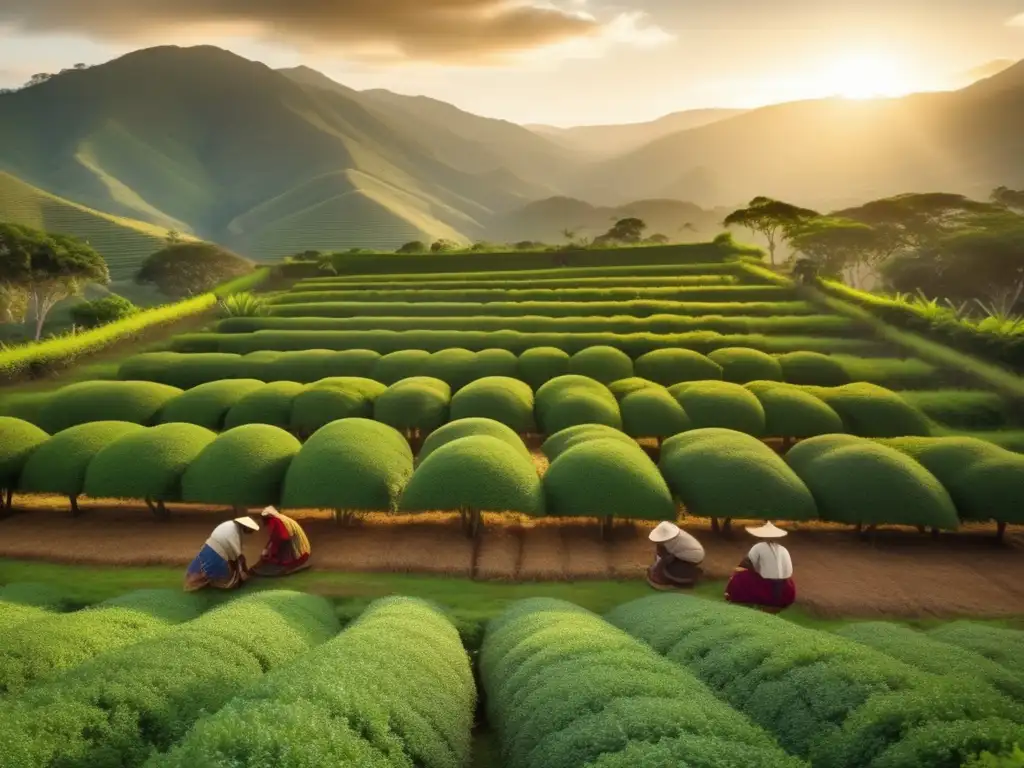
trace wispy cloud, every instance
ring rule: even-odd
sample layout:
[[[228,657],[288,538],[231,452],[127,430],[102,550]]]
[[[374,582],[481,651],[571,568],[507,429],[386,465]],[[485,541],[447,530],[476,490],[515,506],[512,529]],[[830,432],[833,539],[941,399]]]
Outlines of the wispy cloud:
[[[1024,27],[1024,12],[1013,17],[1007,21],[1006,25],[1016,27]]]

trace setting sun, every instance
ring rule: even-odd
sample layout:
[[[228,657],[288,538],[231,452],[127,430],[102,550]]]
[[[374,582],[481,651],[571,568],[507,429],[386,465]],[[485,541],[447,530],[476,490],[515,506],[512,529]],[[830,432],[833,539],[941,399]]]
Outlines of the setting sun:
[[[915,91],[915,85],[903,62],[895,57],[874,53],[855,53],[836,59],[820,76],[821,81],[831,93],[848,99],[861,99],[902,96]]]

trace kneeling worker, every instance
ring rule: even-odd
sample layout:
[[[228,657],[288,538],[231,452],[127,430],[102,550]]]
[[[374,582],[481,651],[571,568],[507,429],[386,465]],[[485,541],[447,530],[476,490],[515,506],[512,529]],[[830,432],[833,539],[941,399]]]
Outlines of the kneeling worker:
[[[664,591],[694,586],[704,571],[699,567],[705,556],[704,549],[697,539],[671,522],[662,522],[649,534],[649,539],[656,544],[656,560],[648,570],[648,582],[653,588]]]
[[[793,579],[793,566],[790,554],[786,548],[773,540],[787,536],[787,532],[769,522],[762,526],[746,528],[747,532],[761,540],[750,549],[747,556],[735,570],[726,588],[725,599],[730,602],[752,606],[770,613],[777,613],[795,602],[796,591]]]
[[[259,526],[249,517],[243,516],[220,524],[213,530],[198,554],[187,570],[184,591],[194,591],[207,587],[223,589],[235,589],[247,580],[249,574],[244,556],[241,534],[250,534],[259,530]]]
[[[311,549],[308,538],[302,528],[294,519],[282,514],[272,506],[264,509],[261,514],[269,536],[260,560],[252,569],[253,573],[260,576],[284,576],[303,569],[308,566]]]

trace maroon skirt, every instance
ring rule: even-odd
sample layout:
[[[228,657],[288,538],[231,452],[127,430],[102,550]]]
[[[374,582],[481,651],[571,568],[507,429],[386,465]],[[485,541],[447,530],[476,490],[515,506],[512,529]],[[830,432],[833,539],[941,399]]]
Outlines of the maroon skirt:
[[[737,567],[728,583],[725,592],[725,600],[735,603],[761,606],[780,609],[790,606],[796,600],[796,591],[793,579],[764,579],[756,571]]]

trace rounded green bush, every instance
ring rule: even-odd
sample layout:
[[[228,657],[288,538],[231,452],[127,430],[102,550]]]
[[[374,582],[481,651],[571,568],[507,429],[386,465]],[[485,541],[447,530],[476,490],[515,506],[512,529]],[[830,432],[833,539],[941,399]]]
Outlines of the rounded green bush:
[[[745,385],[757,398],[764,409],[766,425],[764,433],[765,437],[806,438],[827,434],[842,433],[846,430],[841,417],[821,399],[795,386],[771,381],[755,381]]]
[[[707,517],[801,520],[814,519],[817,515],[814,499],[807,487],[786,463],[774,451],[759,440],[744,433],[711,429],[691,431],[665,443],[659,467],[671,490],[691,515]]]
[[[311,383],[327,377],[356,377],[369,376],[381,358],[379,352],[358,349],[338,351],[319,349],[313,349],[285,353],[263,365],[264,380],[269,382],[284,381],[292,381],[302,383]]]
[[[843,385],[850,382],[850,377],[844,367],[838,362],[827,355],[815,352],[793,352],[780,355],[778,361],[782,368],[784,381],[792,384],[822,386],[826,387]]]
[[[777,358],[764,352],[750,348],[738,347],[716,349],[709,353],[708,358],[722,367],[722,377],[725,381],[742,384],[759,380],[782,381],[784,377],[782,367]]]
[[[137,355],[126,360],[119,368],[117,378],[121,380],[134,380],[158,382],[187,390],[199,385],[218,380],[245,377],[246,357],[233,353],[210,352],[206,353],[155,352]]]
[[[633,362],[627,354],[616,348],[609,346],[593,346],[582,350],[571,356],[568,369],[570,374],[586,376],[604,384],[623,379],[633,376],[634,370]]]
[[[117,421],[96,421],[69,428],[55,435],[37,447],[29,456],[21,473],[19,489],[28,492],[59,494],[75,498],[82,493],[88,467],[93,458],[104,448],[120,438],[134,432],[142,432],[145,428],[137,424]],[[124,471],[132,471],[127,466]]]
[[[439,379],[450,385],[453,391],[457,391],[475,378],[476,374],[476,353],[460,348],[449,348],[433,353],[424,365],[423,371],[425,375]]]
[[[416,469],[401,498],[400,509],[405,512],[471,510],[485,512],[514,512],[537,516],[544,515],[544,496],[535,465],[515,448],[499,438],[488,435],[473,435],[454,440],[434,450]]]
[[[450,396],[436,384],[447,387],[446,383],[423,377],[417,377],[401,381],[391,386],[378,397],[374,405],[374,419],[401,431],[417,431],[431,432],[447,422],[449,417]]]
[[[432,355],[425,350],[409,349],[389,353],[381,357],[375,365],[371,374],[372,378],[386,385],[390,385],[404,379],[424,374],[427,362]]]
[[[635,437],[649,437],[666,438],[690,429],[693,425],[686,412],[676,399],[666,389],[658,387],[635,391],[622,398],[620,405],[624,431],[628,435]]]
[[[569,374],[570,355],[561,349],[550,347],[535,347],[523,351],[520,355],[518,361],[518,376],[536,390],[552,379]]]
[[[535,411],[539,426],[544,433],[553,434],[569,427],[581,424],[603,424],[620,430],[622,425],[618,403],[607,387],[591,378],[577,375],[566,375],[551,380],[538,389],[535,396]]]
[[[759,437],[765,434],[766,422],[765,411],[757,397],[742,385],[721,381],[704,381],[679,384],[669,388],[670,392],[680,404],[690,418],[694,428],[716,427],[731,429]]]
[[[516,378],[518,371],[518,358],[509,350],[493,348],[483,350],[477,353],[474,368],[474,378],[478,379],[486,377],[503,377]]]
[[[666,389],[661,385],[644,378],[634,376],[629,378],[616,381],[608,385],[609,391],[620,401],[626,396],[634,392],[647,389],[653,389],[662,390]]]
[[[837,433],[818,436],[802,441],[790,449],[785,455],[785,462],[799,475],[814,461],[821,456],[842,447],[863,444],[866,439],[847,434]]]
[[[271,368],[276,362],[289,353],[269,350],[261,350],[241,355],[241,366],[237,374],[239,378],[256,379],[265,383],[274,375]]]
[[[706,380],[721,380],[723,376],[722,367],[706,356],[692,350],[680,349],[663,349],[649,352],[637,358],[635,365],[635,372],[637,376],[645,378],[668,387],[683,382]]]
[[[291,509],[330,509],[346,511],[371,511],[390,512],[397,509],[398,500],[413,471],[413,455],[405,438],[393,428],[379,422],[361,418],[351,418],[329,424],[312,435],[292,461],[285,477],[281,506]]]
[[[149,499],[163,501],[179,501],[181,494],[181,478],[189,466],[216,437],[214,432],[203,427],[187,423],[170,423],[126,434],[100,450],[88,465],[83,492],[93,498]]]
[[[179,388],[153,382],[100,380],[81,382],[61,388],[47,398],[38,416],[37,423],[42,429],[52,434],[71,427],[93,421],[117,421],[148,425],[155,423],[161,409],[174,398],[183,393]]]
[[[182,499],[187,502],[248,507],[279,503],[281,488],[286,473],[292,460],[299,452],[301,445],[295,437],[278,427],[262,424],[247,424],[222,433],[201,452],[182,477]]]
[[[453,441],[464,437],[476,435],[488,435],[504,441],[514,448],[525,458],[532,461],[530,452],[519,435],[505,424],[489,418],[469,417],[451,421],[435,431],[425,440],[418,456],[418,460],[422,462],[435,450]]]
[[[789,462],[791,466],[813,494],[821,519],[853,524],[896,524],[954,529],[959,525],[954,503],[940,482],[920,464],[894,448],[863,440],[858,443],[822,450],[810,461]]]
[[[534,430],[534,393],[528,385],[516,379],[498,376],[490,376],[473,381],[458,391],[451,400],[450,416],[451,420],[481,417],[498,421],[519,433],[527,433]]]
[[[344,389],[355,392],[373,402],[389,387],[371,378],[348,376],[336,376],[322,379],[308,385],[307,389]],[[444,382],[438,382],[439,387]]]
[[[610,439],[617,440],[631,446],[636,446],[636,441],[619,429],[600,424],[582,424],[561,430],[547,438],[541,447],[542,451],[551,462],[567,450],[579,444],[596,439]]]
[[[14,488],[26,462],[33,451],[48,440],[50,436],[37,426],[21,419],[0,416],[0,489]]]
[[[615,439],[599,438],[582,442],[561,453],[550,465],[543,479],[548,515],[568,517],[612,517],[651,520],[676,519],[676,509],[669,489],[655,465],[636,444],[630,445]]]
[[[931,427],[925,415],[894,392],[873,384],[860,382],[832,388],[817,388],[810,391],[838,412],[848,433],[864,437],[877,437],[928,436],[931,432]]]
[[[264,382],[254,379],[226,379],[197,385],[170,400],[160,412],[160,423],[170,423],[177,422],[194,424],[215,431],[222,430],[227,412],[245,396],[264,386]]]
[[[437,378],[428,376],[415,376],[396,382],[396,385],[402,386],[407,385],[420,385],[428,387],[434,390],[450,400],[453,392],[452,387],[445,382]],[[386,386],[385,391],[390,388]]]
[[[354,377],[330,377],[307,386],[292,402],[290,429],[298,435],[309,435],[329,423],[337,420],[351,418],[372,418],[375,399],[387,388],[382,384],[366,379]]]
[[[242,397],[228,410],[224,420],[224,429],[230,429],[251,424],[263,424],[285,429],[290,426],[292,408],[294,399],[305,390],[305,385],[291,381],[278,381],[258,387]]]

